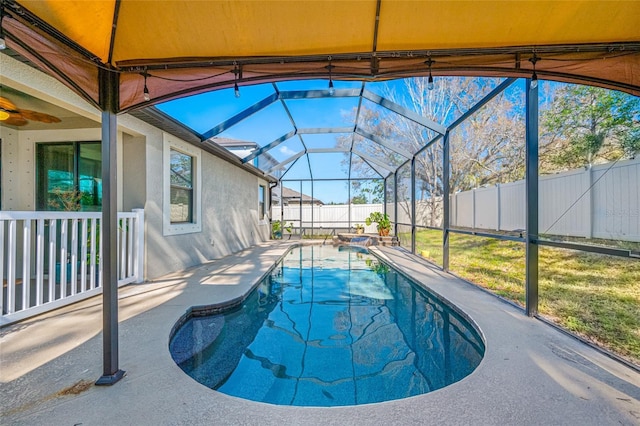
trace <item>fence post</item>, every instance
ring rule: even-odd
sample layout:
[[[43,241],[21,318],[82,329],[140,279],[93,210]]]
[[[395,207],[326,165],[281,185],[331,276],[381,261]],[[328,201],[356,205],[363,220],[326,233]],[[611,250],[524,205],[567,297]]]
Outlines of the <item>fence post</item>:
[[[497,219],[496,222],[496,231],[500,231],[501,229],[501,223],[500,196],[500,183],[496,183],[496,205],[497,203],[496,210]]]
[[[473,188],[472,193],[472,219],[472,229],[476,230],[476,188]]]
[[[31,258],[30,260],[31,248],[31,219],[25,219],[23,221],[23,262],[22,285],[22,310],[29,308],[30,306],[31,273],[30,266]]]
[[[15,310],[15,297],[16,293],[15,289],[16,271],[16,258],[17,244],[16,233],[17,226],[16,224],[17,220],[10,220],[8,225],[7,264],[7,297],[6,305],[7,314],[12,314]]]
[[[593,233],[594,206],[593,187],[592,189],[593,181],[593,169],[590,165],[585,172],[586,176],[585,183],[586,189],[585,189],[587,200],[588,205],[587,222],[587,228],[586,230],[587,238],[593,238]]]
[[[144,209],[135,209],[131,210],[136,214],[135,226],[136,232],[135,244],[136,250],[136,255],[134,259],[134,267],[136,279],[135,282],[141,284],[144,280],[144,238],[145,236]]]
[[[450,213],[451,211],[450,225],[455,226],[457,226],[458,220],[457,221],[458,215],[458,196],[459,192],[454,194],[450,194]],[[444,202],[444,197],[443,199],[443,204]]]
[[[5,254],[4,250],[5,242],[5,221],[0,219],[0,280],[4,280],[4,264]],[[4,294],[4,290],[3,287],[0,287],[0,319],[3,315],[5,303],[3,298]]]

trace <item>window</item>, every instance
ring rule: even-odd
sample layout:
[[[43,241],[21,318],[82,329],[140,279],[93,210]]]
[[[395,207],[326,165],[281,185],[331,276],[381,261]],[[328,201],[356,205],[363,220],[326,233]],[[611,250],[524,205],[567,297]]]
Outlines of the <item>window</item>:
[[[84,142],[40,143],[36,144],[36,173],[37,179],[36,192],[37,210],[66,211],[100,211],[102,207],[102,187],[101,172],[102,166],[100,141]]]
[[[201,211],[201,184],[200,149],[184,142],[170,135],[165,133],[163,143],[163,183],[164,187],[163,198],[163,235],[173,235],[200,232],[202,228]]]
[[[259,215],[259,219],[263,219],[265,217],[266,211],[265,201],[266,199],[266,187],[263,185],[259,185],[258,197],[259,199],[259,207],[258,211]]]
[[[192,178],[193,162],[193,158],[188,155],[172,149],[170,149],[170,223],[191,223],[193,217],[192,213],[193,209],[193,183]]]

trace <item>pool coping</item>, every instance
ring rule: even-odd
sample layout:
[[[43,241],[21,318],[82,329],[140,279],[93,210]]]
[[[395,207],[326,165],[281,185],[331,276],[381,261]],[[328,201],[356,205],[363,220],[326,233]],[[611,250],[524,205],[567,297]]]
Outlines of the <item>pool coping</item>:
[[[473,318],[444,296],[424,283],[425,282],[416,281],[413,277],[400,267],[394,264],[392,260],[382,252],[374,247],[370,249],[371,254],[382,261],[388,263],[398,273],[414,284],[424,289],[438,298],[441,303],[446,304],[448,308],[454,311],[468,322],[478,334],[486,351],[486,338],[480,326],[475,322]],[[407,252],[406,254],[410,255],[411,253]]]
[[[290,251],[299,246],[304,244],[299,242],[295,242],[288,245],[287,249],[272,266],[265,271],[244,293],[232,299],[210,304],[190,306],[186,311],[176,322],[169,333],[168,340],[168,345],[179,329],[190,319],[194,317],[203,317],[218,314],[236,307],[242,304],[259,285],[275,268],[278,264]]]
[[[486,355],[474,372],[459,382],[427,394],[382,403],[342,407],[285,407],[243,400],[212,391],[188,377],[172,360],[167,343],[170,332],[177,320],[192,306],[203,305],[203,295],[215,295],[217,302],[229,301],[246,293],[293,245],[276,242],[260,245],[228,257],[142,285],[127,286],[120,289],[120,362],[127,375],[113,387],[91,386],[101,373],[101,308],[99,300],[93,299],[10,327],[0,333],[0,369],[2,400],[2,422],[9,424],[210,424],[214,421],[230,425],[239,424],[281,425],[286,424],[455,424],[638,424],[640,417],[640,374],[536,319],[528,318],[512,306],[399,250],[383,247],[375,248],[413,278],[448,300],[472,318],[485,336]],[[73,385],[87,383],[78,390]]]

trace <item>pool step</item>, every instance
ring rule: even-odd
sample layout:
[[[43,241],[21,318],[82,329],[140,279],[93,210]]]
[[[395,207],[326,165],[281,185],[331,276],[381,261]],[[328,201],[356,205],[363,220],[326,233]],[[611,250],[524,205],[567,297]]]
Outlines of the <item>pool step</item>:
[[[369,238],[370,242],[371,243],[366,245],[394,246],[399,246],[399,241],[397,236],[381,236],[374,234],[366,234],[344,233],[339,233],[338,235],[333,237],[333,244],[340,244],[349,243],[361,240],[365,237]]]
[[[378,240],[377,245],[384,246],[397,246],[399,245],[399,241],[397,236],[377,236]]]

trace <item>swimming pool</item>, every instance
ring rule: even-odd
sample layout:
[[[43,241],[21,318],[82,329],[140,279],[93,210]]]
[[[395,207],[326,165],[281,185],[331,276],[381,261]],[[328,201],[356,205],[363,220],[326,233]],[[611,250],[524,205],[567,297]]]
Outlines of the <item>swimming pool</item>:
[[[413,283],[359,247],[303,246],[293,249],[241,304],[218,314],[189,318],[174,334],[170,342],[170,350],[175,361],[186,373],[199,382],[220,392],[247,399],[281,405],[312,406],[336,406],[365,404],[403,398],[433,391],[460,380],[474,371],[484,355],[484,343],[476,330],[464,317],[421,287]]]

